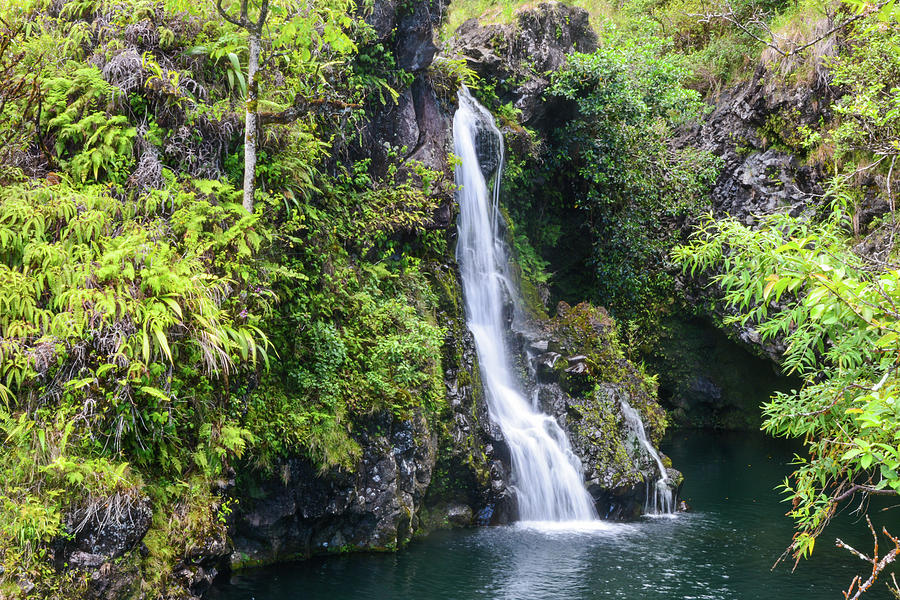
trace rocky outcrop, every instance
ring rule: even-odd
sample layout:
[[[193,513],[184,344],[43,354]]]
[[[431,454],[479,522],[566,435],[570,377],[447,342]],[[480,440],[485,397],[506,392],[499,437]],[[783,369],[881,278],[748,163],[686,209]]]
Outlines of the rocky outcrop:
[[[545,122],[561,117],[556,109],[543,100],[543,94],[550,82],[548,74],[565,64],[566,55],[572,52],[590,52],[597,48],[597,37],[590,25],[588,11],[556,2],[548,2],[518,11],[514,24],[484,24],[477,19],[471,19],[459,27],[450,42],[450,54],[464,57],[481,79],[493,83],[501,104],[510,103],[521,112],[521,123],[545,129]]]
[[[428,76],[428,70],[436,56],[435,31],[447,9],[447,0],[432,0],[404,3],[393,0],[377,0],[366,20],[375,29],[379,42],[392,49],[397,68],[413,76],[412,84],[400,90],[396,102],[377,103],[370,108],[370,118],[362,134],[363,144],[357,149],[360,158],[371,158],[375,172],[383,175],[398,158],[401,164],[401,176],[414,177],[412,169],[404,168],[415,162],[441,174],[443,182],[453,182],[453,176],[449,161],[449,153],[452,145],[450,137],[452,116],[441,104]],[[453,196],[449,185],[436,185],[434,190],[440,205],[434,215],[432,228],[447,228],[451,222]]]
[[[308,460],[300,458],[285,461],[280,466],[278,476],[258,481],[257,498],[246,499],[231,528],[235,548],[230,561],[233,567],[260,564],[346,549],[376,550],[394,548],[407,542],[418,526],[418,511],[432,476],[437,442],[421,414],[407,420],[396,419],[387,412],[373,417],[357,438],[364,454],[354,471],[346,472],[335,469],[321,475]]]
[[[57,569],[85,573],[87,580],[86,597],[99,600],[114,600],[128,595],[137,583],[140,574],[136,564],[143,548],[142,541],[150,527],[152,516],[149,498],[123,493],[91,503],[72,511],[66,516],[66,526],[69,536],[58,541],[54,550],[54,556]]]
[[[711,209],[717,217],[731,216],[748,226],[753,226],[760,216],[776,213],[814,216],[823,195],[824,174],[822,166],[807,154],[800,129],[831,118],[829,107],[836,91],[827,85],[827,77],[821,77],[808,84],[788,84],[783,75],[776,74],[760,63],[750,79],[722,92],[711,100],[710,113],[693,126],[685,130],[675,143],[682,147],[691,147],[709,152],[721,159],[721,170],[709,194]],[[755,416],[739,416],[733,408],[715,398],[716,393],[699,372],[690,377],[693,391],[680,383],[675,408],[684,419],[700,403],[712,410],[709,423],[736,425]],[[705,275],[695,279],[679,273],[676,285],[685,303],[719,324],[734,310],[724,306]],[[751,322],[741,326],[723,326],[729,336],[754,353],[775,363],[780,363],[785,347],[780,339],[764,340]]]
[[[797,85],[775,84],[764,66],[760,65],[750,80],[724,91],[713,100],[711,113],[683,135],[679,143],[708,151],[722,159],[722,168],[710,195],[715,213],[734,216],[749,225],[755,221],[754,216],[786,210],[795,216],[815,203],[822,193],[823,174],[819,166],[805,160],[799,127],[815,125],[823,118],[829,118],[828,110],[834,91],[819,81],[811,85]]]
[[[553,319],[545,322],[531,320],[531,327],[521,328],[515,334],[517,353],[523,370],[531,373],[529,391],[544,412],[553,416],[567,434],[574,452],[581,461],[586,486],[594,499],[598,514],[603,518],[622,520],[637,518],[644,510],[647,494],[660,476],[656,463],[639,441],[637,432],[624,416],[622,406],[626,404],[637,410],[652,441],[658,443],[665,430],[665,414],[655,398],[655,388],[619,351],[612,321],[604,310],[585,303],[573,307],[561,302]],[[681,474],[669,467],[667,475],[675,488],[681,484]]]
[[[68,535],[54,543],[54,563],[59,572],[68,572],[83,583],[82,597],[91,600],[117,600],[139,596],[139,590],[144,573],[142,562],[150,553],[143,541],[151,526],[153,514],[150,499],[132,492],[121,492],[107,498],[97,499],[68,513],[65,524]],[[184,591],[184,598],[199,597],[210,587],[217,574],[221,561],[230,553],[225,526],[216,522],[206,530],[203,544],[199,547],[188,547],[172,568],[173,581]],[[183,519],[187,514],[177,514],[173,518]],[[187,510],[182,504],[175,511]]]
[[[372,26],[379,40],[392,48],[397,68],[410,72],[421,72],[430,66],[438,50],[435,41],[434,31],[440,24],[447,10],[448,0],[422,0],[414,2],[401,2],[397,0],[376,0],[364,20]]]
[[[134,497],[128,494],[119,494],[74,511],[67,515],[67,530],[71,532],[72,538],[65,541],[56,553],[57,560],[71,567],[82,569],[92,569],[120,557],[137,546],[149,529],[152,517],[149,499]]]

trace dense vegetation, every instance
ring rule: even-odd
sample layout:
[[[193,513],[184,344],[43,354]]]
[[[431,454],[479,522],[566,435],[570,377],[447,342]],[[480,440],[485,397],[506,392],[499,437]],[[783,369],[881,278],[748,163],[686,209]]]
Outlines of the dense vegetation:
[[[377,178],[365,159],[348,169],[335,159],[353,151],[364,105],[388,101],[402,73],[392,69],[384,49],[348,4],[271,2],[269,24],[276,34],[263,40],[269,61],[261,75],[258,105],[270,118],[261,135],[254,214],[241,207],[242,125],[247,43],[244,33],[218,17],[212,3],[90,0],[52,4],[22,0],[3,5],[0,52],[0,136],[4,140],[0,195],[0,576],[0,598],[29,589],[41,597],[78,594],[86,580],[64,582],[54,573],[53,552],[63,540],[109,515],[141,515],[149,504],[154,516],[143,560],[145,594],[165,595],[173,562],[221,530],[230,506],[211,494],[216,484],[241,458],[255,469],[268,469],[280,455],[304,453],[322,467],[352,465],[359,451],[350,434],[353,421],[379,409],[401,414],[440,407],[443,391],[439,354],[444,334],[436,321],[426,262],[447,252],[441,235],[424,233],[443,186],[437,174],[408,163],[401,172],[397,151]],[[325,99],[284,126],[275,119],[297,103]]]
[[[845,94],[834,103],[835,120],[806,133],[805,145],[825,154],[832,177],[818,218],[772,215],[752,228],[728,219],[709,220],[674,257],[692,272],[708,271],[725,293],[725,301],[735,310],[729,321],[757,328],[766,339],[781,339],[785,345],[783,368],[804,378],[802,388],[790,394],[779,394],[765,405],[765,429],[773,434],[804,439],[810,453],[784,485],[798,529],[791,548],[796,557],[807,556],[830,519],[853,498],[870,494],[896,495],[900,488],[900,441],[898,404],[898,271],[896,248],[893,241],[896,185],[891,176],[900,148],[900,111],[896,108],[900,81],[900,36],[889,15],[880,14],[866,19],[849,34],[850,49],[829,63],[834,82]],[[883,216],[867,224],[860,224],[860,204],[867,194],[883,203]],[[881,173],[867,189],[860,185],[865,172]]]
[[[178,0],[10,0],[0,10],[0,490],[0,596],[74,597],[87,586],[87,576],[54,564],[55,554],[83,528],[112,514],[152,518],[143,553],[131,555],[147,598],[175,594],[173,563],[222,532],[232,506],[215,492],[235,470],[267,472],[286,456],[301,454],[322,470],[354,467],[361,451],[354,431],[374,413],[434,416],[446,408],[441,364],[446,324],[438,321],[449,243],[432,225],[433,213],[453,189],[445,174],[402,159],[407,149],[387,147],[385,164],[373,165],[364,132],[367,110],[393,104],[412,80],[361,17],[373,8],[336,0],[270,0],[257,32],[266,58],[251,78],[248,28],[230,23],[213,3]],[[893,5],[734,2],[725,18],[693,0],[639,0],[590,7],[601,45],[594,54],[574,54],[553,77],[545,98],[572,115],[525,155],[510,156],[507,174],[511,234],[526,280],[568,299],[591,299],[610,306],[624,334],[639,340],[652,337],[658,315],[677,295],[670,251],[697,222],[718,167],[716,156],[672,144],[680,128],[705,116],[704,96],[748,77],[760,57],[780,86],[804,85],[822,76],[838,91],[827,120],[800,129],[772,121],[769,138],[829,174],[826,197],[801,216],[772,215],[749,226],[726,218],[706,219],[673,257],[689,274],[710,277],[730,310],[730,320],[785,343],[784,366],[804,379],[800,391],[775,397],[764,407],[769,433],[802,438],[810,452],[785,485],[799,529],[791,549],[806,557],[834,512],[856,494],[896,494],[900,489],[900,345],[900,274],[893,242],[900,142],[900,42]],[[259,124],[253,141],[258,162],[247,199],[244,128],[248,118]],[[853,23],[803,53],[792,50],[822,33],[825,12]],[[435,74],[450,89],[475,75],[450,59]],[[448,29],[489,6],[464,0],[447,17]],[[509,19],[518,4],[503,3],[490,18]],[[503,121],[515,125],[515,109],[493,106]],[[224,4],[226,16],[240,14],[238,3]],[[571,227],[583,235],[562,244]]]

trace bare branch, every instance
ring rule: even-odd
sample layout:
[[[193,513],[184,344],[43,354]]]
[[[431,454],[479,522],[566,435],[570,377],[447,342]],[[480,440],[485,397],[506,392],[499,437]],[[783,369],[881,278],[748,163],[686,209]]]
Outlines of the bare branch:
[[[897,495],[897,492],[892,489],[880,489],[870,486],[856,484],[852,486],[847,490],[836,497],[832,498],[832,502],[836,504],[848,498],[859,491],[869,494],[878,495]]]
[[[248,23],[246,20],[236,19],[229,15],[222,6],[223,0],[216,0],[216,6],[217,10],[222,17],[228,22],[238,27],[247,28]],[[243,17],[243,10],[242,15]]]
[[[770,30],[767,17],[764,13],[757,11],[748,20],[741,19],[734,10],[730,2],[726,2],[724,9],[717,12],[709,11],[702,13],[689,13],[689,16],[698,18],[698,22],[707,23],[718,20],[730,23],[738,28],[750,37],[772,49],[784,58],[796,55],[855,22],[883,8],[890,0],[883,0],[874,5],[830,28],[810,41],[798,46],[791,43],[792,47],[785,49],[780,46],[778,40],[782,38]],[[767,37],[761,37],[752,30],[751,26],[756,26],[765,30]]]
[[[311,112],[330,113],[339,113],[354,108],[358,108],[362,105],[343,102],[338,100],[322,98],[310,99],[298,94],[295,98],[294,104],[289,108],[283,111],[275,113],[271,112],[259,112],[259,123],[264,124],[272,123],[285,124],[290,123]]]
[[[862,560],[872,564],[872,573],[864,583],[858,574],[852,581],[847,591],[843,593],[845,600],[857,600],[864,593],[870,589],[877,579],[880,573],[900,555],[900,539],[891,535],[884,527],[881,532],[894,543],[894,548],[883,557],[879,559],[879,548],[878,539],[868,514],[866,520],[873,539],[873,556],[870,557],[855,549],[838,538],[834,544],[849,551]]]

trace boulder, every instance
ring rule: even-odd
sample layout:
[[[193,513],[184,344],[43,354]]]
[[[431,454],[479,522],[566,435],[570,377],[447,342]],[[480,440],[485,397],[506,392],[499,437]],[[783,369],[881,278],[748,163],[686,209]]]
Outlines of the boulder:
[[[556,117],[554,107],[543,101],[543,94],[550,82],[549,73],[564,65],[567,55],[572,52],[591,52],[597,48],[597,37],[590,25],[588,12],[583,9],[555,2],[545,2],[532,7],[519,9],[512,24],[490,24],[478,19],[471,19],[460,26],[450,41],[450,54],[464,57],[470,66],[482,79],[496,84],[496,91],[501,103],[510,103],[522,113],[521,121],[525,124],[540,128],[543,121]]]

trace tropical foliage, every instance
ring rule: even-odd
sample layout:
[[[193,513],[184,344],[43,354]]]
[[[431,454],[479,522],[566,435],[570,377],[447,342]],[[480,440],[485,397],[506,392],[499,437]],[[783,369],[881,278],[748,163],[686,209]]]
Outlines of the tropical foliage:
[[[772,215],[751,228],[729,219],[709,220],[673,256],[693,275],[705,272],[723,293],[731,313],[726,322],[756,329],[763,339],[780,343],[784,348],[782,368],[803,378],[803,387],[789,394],[779,394],[764,406],[765,429],[772,434],[803,439],[809,455],[798,459],[796,470],[784,485],[798,529],[791,547],[796,558],[807,556],[830,519],[853,497],[871,495],[897,495],[900,491],[900,428],[898,364],[900,271],[896,263],[893,167],[900,150],[900,113],[896,106],[900,64],[897,60],[900,38],[890,16],[876,13],[865,19],[848,34],[853,44],[830,63],[835,81],[846,93],[833,104],[837,118],[808,133],[808,145],[815,146],[834,174],[817,218]],[[867,223],[860,222],[860,202],[867,195],[876,197],[883,207],[884,217]]]
[[[571,112],[573,117],[551,133],[539,161],[528,159],[518,163],[514,156],[509,167],[509,210],[520,230],[526,232],[537,253],[555,273],[554,285],[563,299],[588,298],[611,309],[621,323],[640,320],[645,326],[656,317],[655,301],[667,295],[672,280],[665,272],[666,253],[674,224],[699,211],[704,191],[718,170],[714,156],[691,149],[675,149],[670,142],[676,128],[703,115],[705,105],[697,92],[684,87],[689,70],[665,42],[652,36],[628,37],[611,32],[595,53],[569,55],[566,66],[553,74],[548,96],[562,112]],[[561,241],[564,231],[580,232]],[[528,189],[533,181],[543,182],[539,189]]]
[[[433,211],[452,189],[442,175],[403,159],[401,149],[391,149],[377,176],[368,159],[338,167],[332,157],[360,152],[358,122],[364,107],[393,101],[407,74],[397,70],[370,27],[344,2],[272,2],[262,45],[257,112],[262,123],[254,214],[241,208],[242,115],[247,94],[247,39],[240,31],[217,16],[214,3],[146,0],[13,1],[0,9],[0,141],[0,433],[0,596],[78,597],[89,583],[78,571],[56,571],[55,553],[98,523],[152,515],[144,553],[129,554],[145,595],[163,597],[175,586],[171,568],[193,547],[224,535],[224,520],[231,508],[220,483],[240,463],[248,471],[273,468],[280,457],[302,455],[321,468],[353,468],[359,455],[354,425],[382,411],[401,417],[440,409],[444,398],[440,357],[444,331],[436,323],[429,268],[447,250],[441,234],[429,232]]]

